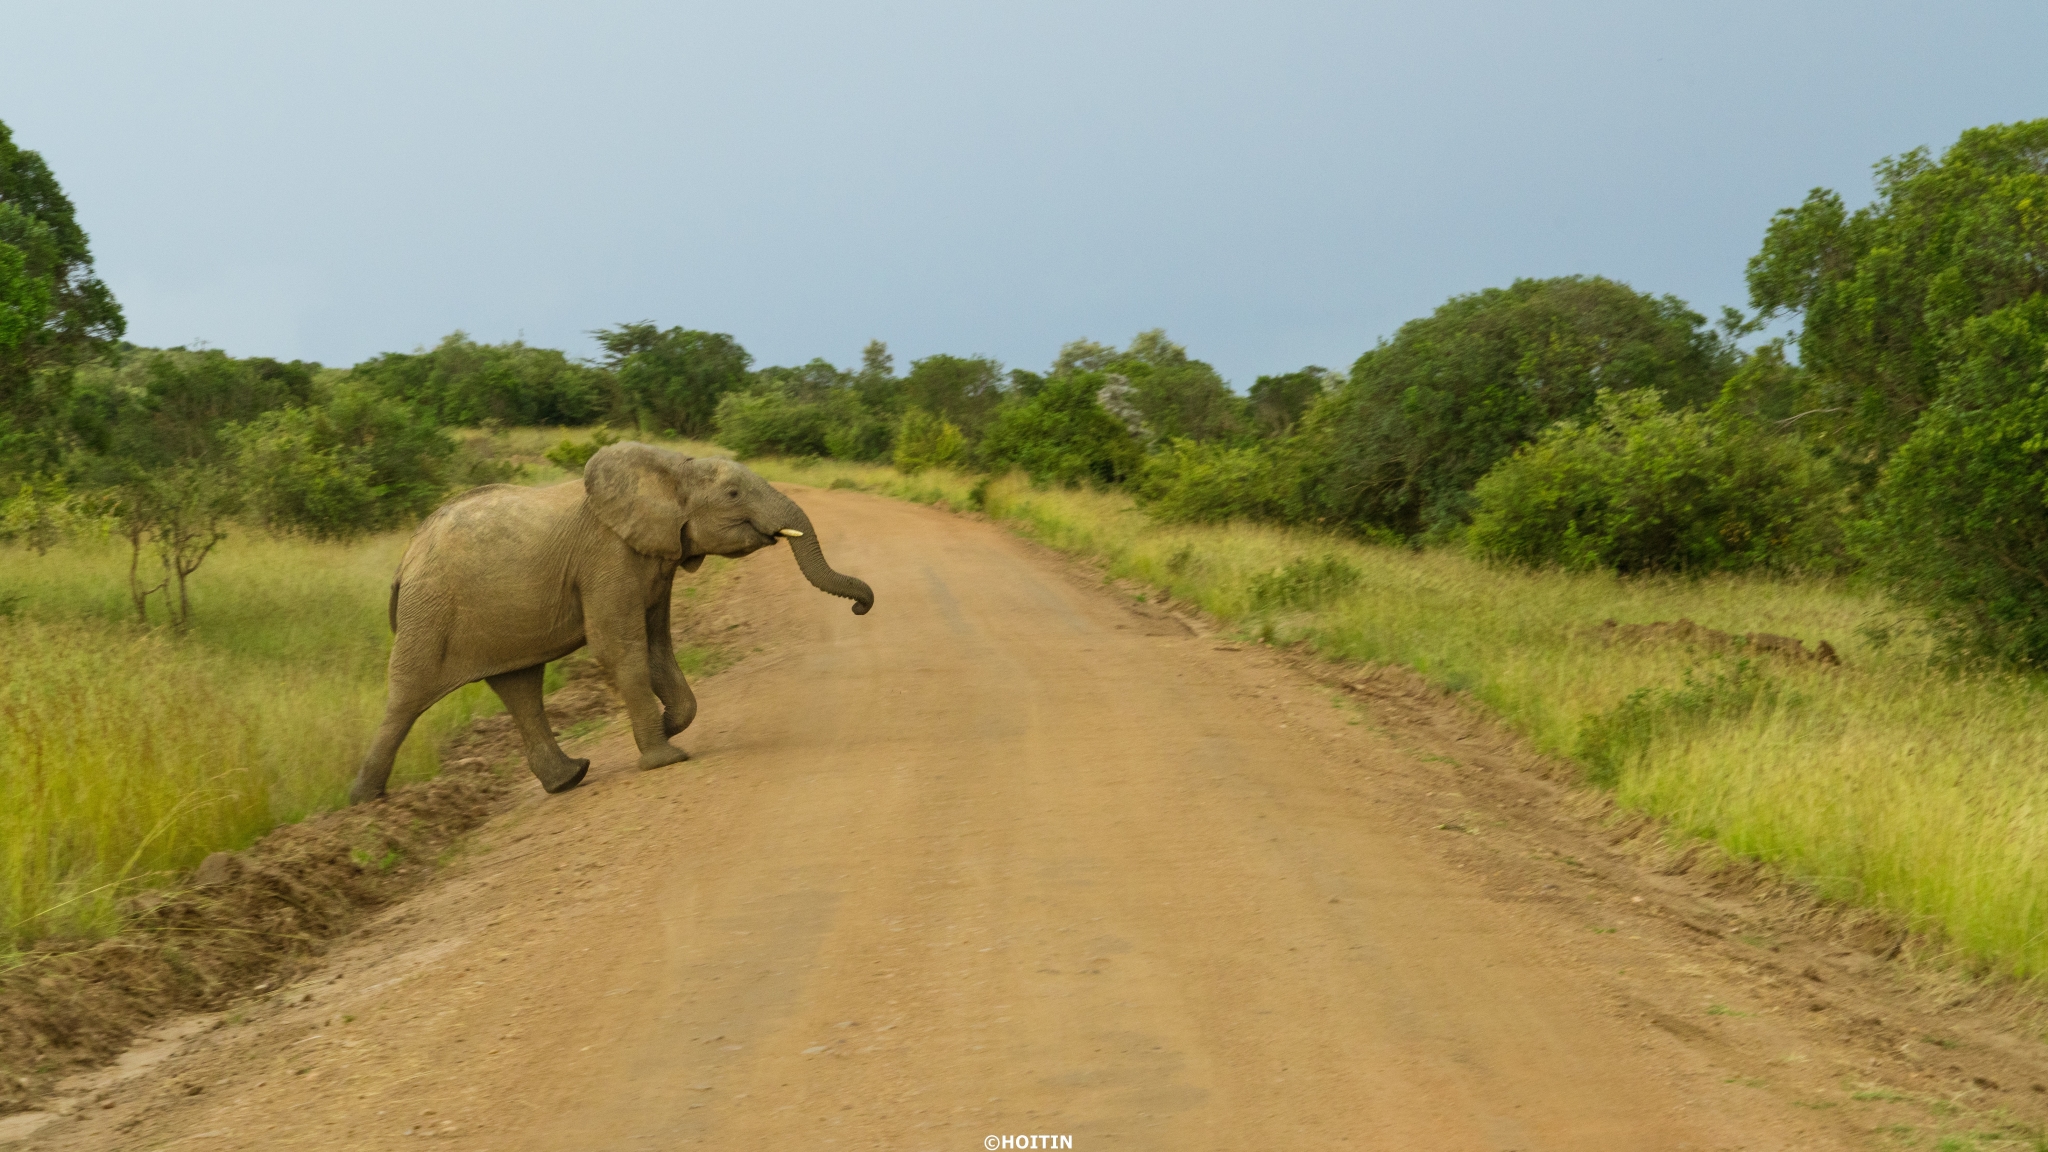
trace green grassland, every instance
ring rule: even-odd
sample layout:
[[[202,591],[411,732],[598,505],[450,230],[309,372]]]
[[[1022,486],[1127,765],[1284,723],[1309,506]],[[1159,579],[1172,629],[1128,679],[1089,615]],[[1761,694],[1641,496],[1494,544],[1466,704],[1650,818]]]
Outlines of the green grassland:
[[[1016,476],[991,482],[937,470],[907,478],[891,469],[834,462],[755,461],[757,469],[776,478],[978,509],[1053,547],[1106,562],[1109,575],[1144,581],[1274,644],[1304,641],[1330,660],[1403,664],[1492,708],[1544,752],[1577,761],[1590,784],[1611,788],[1620,804],[1664,819],[1675,832],[1708,838],[1729,852],[1775,865],[1833,899],[1878,908],[1944,938],[1965,965],[2030,978],[2048,970],[2048,686],[2038,674],[1960,672],[1935,660],[1930,643],[1877,600],[1836,579],[1634,577],[1492,567],[1456,550],[1382,547],[1291,528],[1156,524],[1121,494],[1033,487]],[[1597,629],[1609,617],[1627,623],[1689,619],[1710,628],[1828,640],[1843,656],[1840,668],[1668,644],[1608,645]]]
[[[194,580],[194,624],[185,634],[136,626],[127,593],[126,542],[78,540],[42,554],[8,549],[0,589],[11,609],[0,630],[8,658],[0,666],[0,771],[0,949],[46,936],[93,936],[118,927],[120,898],[194,865],[210,851],[243,847],[272,827],[342,803],[358,757],[382,712],[388,581],[409,534],[396,531],[350,545],[307,543],[238,531],[219,547]],[[475,684],[430,711],[402,752],[395,779],[418,780],[436,771],[439,740],[496,700]]]
[[[193,622],[183,633],[166,626],[160,601],[151,601],[152,626],[138,627],[128,590],[127,542],[87,533],[41,553],[22,547],[0,548],[0,765],[0,956],[43,938],[92,938],[119,929],[121,901],[139,890],[170,882],[214,850],[242,848],[272,828],[343,804],[356,764],[382,714],[390,637],[386,618],[389,581],[411,533],[401,529],[349,543],[316,543],[240,527],[210,555],[192,580]],[[438,769],[438,747],[474,717],[500,708],[486,686],[473,683],[424,715],[400,753],[393,784],[429,779]],[[540,428],[455,432],[479,454],[517,464],[521,483],[555,483],[570,476],[543,456],[564,437],[588,438],[589,429]],[[677,655],[691,675],[716,671],[718,654],[687,648]],[[709,445],[672,442],[686,451],[724,455]]]

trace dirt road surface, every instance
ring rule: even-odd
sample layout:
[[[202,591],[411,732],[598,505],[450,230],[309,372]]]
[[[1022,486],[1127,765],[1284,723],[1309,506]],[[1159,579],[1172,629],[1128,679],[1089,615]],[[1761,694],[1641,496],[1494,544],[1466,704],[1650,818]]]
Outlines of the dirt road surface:
[[[1797,979],[1798,959],[1714,937],[1697,898],[1560,846],[1592,844],[1560,787],[1487,761],[1486,743],[1354,703],[1301,673],[1280,653],[1209,634],[992,525],[857,493],[793,489],[812,512],[834,564],[873,583],[878,606],[865,618],[808,588],[779,549],[746,560],[718,607],[751,653],[702,684],[691,762],[642,774],[622,723],[589,738],[590,782],[559,798],[533,794],[479,833],[437,886],[338,943],[313,979],[255,998],[143,1075],[95,1094],[29,1139],[40,1148],[597,1150],[871,1148],[967,1152],[992,1135],[1070,1135],[1074,1149],[1818,1149],[1871,1146],[1881,1116],[1838,1101],[1888,1060],[1844,1023],[1834,967]]]

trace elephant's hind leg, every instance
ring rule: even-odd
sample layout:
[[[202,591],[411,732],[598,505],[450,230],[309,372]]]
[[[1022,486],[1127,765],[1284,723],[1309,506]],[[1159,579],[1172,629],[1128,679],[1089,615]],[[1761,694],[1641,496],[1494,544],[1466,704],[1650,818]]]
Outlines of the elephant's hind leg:
[[[361,764],[350,794],[350,804],[359,804],[383,797],[399,749],[418,717],[446,691],[423,692],[410,689],[395,680],[390,684],[385,715]]]
[[[559,793],[574,787],[584,779],[589,765],[588,759],[570,759],[559,749],[546,717],[543,700],[544,665],[537,664],[520,670],[487,677],[486,681],[501,699],[520,733],[531,770],[548,793]]]

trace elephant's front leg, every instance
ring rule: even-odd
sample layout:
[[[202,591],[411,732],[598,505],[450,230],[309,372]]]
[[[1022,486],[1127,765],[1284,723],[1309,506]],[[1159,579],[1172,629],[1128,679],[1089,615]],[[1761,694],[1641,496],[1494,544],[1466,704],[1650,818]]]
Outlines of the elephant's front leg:
[[[594,653],[608,671],[626,707],[640,754],[639,767],[647,769],[687,760],[688,754],[668,741],[664,702],[655,692],[647,623],[648,610],[643,599],[621,597],[592,603],[587,597],[585,604],[586,637]]]
[[[673,736],[686,730],[697,713],[697,702],[676,661],[670,627],[670,598],[663,597],[647,613],[647,641],[651,687],[664,709],[663,727],[666,735]]]

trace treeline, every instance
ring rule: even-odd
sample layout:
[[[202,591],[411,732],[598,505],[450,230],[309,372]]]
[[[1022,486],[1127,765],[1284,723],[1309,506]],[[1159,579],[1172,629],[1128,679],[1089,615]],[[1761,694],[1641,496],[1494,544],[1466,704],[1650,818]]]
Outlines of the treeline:
[[[159,552],[168,592],[231,517],[330,538],[407,521],[455,487],[501,476],[490,461],[466,458],[440,428],[562,424],[714,439],[742,457],[775,454],[1027,473],[1039,483],[1120,486],[1165,521],[1273,521],[1388,542],[1466,547],[1497,562],[1639,572],[1792,571],[1861,573],[1927,613],[1954,652],[2026,665],[2048,662],[2048,167],[2048,120],[1970,130],[1939,158],[1922,149],[1880,163],[1876,201],[1852,213],[1827,189],[1774,216],[1748,269],[1751,309],[1709,321],[1682,302],[1592,275],[1525,281],[1454,298],[1336,372],[1313,366],[1260,378],[1243,394],[1157,329],[1118,347],[1077,339],[1040,373],[973,356],[932,355],[898,369],[884,344],[871,342],[858,365],[759,366],[732,336],[640,322],[594,332],[603,353],[591,363],[520,343],[482,345],[457,332],[430,349],[382,355],[346,370],[121,345],[121,312],[98,279],[68,203],[40,160],[0,135],[0,402],[0,534],[45,540],[82,507]],[[1744,351],[1739,344],[1782,316],[1798,319],[1798,333]],[[555,454],[575,467],[595,440]]]

